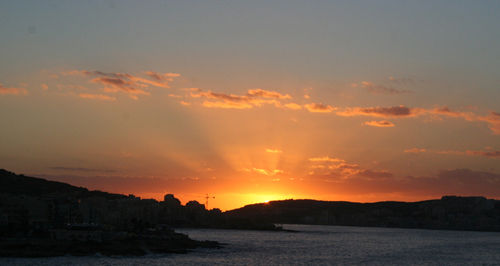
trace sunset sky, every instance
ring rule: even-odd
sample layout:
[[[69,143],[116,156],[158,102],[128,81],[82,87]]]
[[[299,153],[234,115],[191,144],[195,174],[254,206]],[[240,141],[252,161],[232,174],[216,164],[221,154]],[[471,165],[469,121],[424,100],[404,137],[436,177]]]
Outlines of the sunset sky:
[[[209,208],[232,209],[248,204],[281,199],[305,199],[368,202],[391,200],[413,201],[437,198],[447,195],[500,197],[500,1],[0,1],[0,167],[13,172],[100,190],[162,200],[164,194],[172,193],[184,203],[194,199],[204,204],[206,194],[210,195]]]

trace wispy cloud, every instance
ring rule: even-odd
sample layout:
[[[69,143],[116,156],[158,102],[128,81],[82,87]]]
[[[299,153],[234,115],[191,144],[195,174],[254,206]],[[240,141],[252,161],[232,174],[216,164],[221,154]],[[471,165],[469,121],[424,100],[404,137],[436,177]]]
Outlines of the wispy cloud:
[[[321,103],[310,103],[312,104],[307,104],[303,106],[310,112],[314,112],[329,113],[337,109],[329,105],[324,105]]]
[[[491,158],[500,158],[500,151],[467,151],[466,154],[468,155],[481,156]]]
[[[369,82],[362,82],[363,87],[373,94],[397,94],[412,93],[412,91],[406,90],[398,90],[393,88],[389,88]]]
[[[28,93],[26,89],[22,88],[10,88],[4,87],[1,83],[0,85],[0,94],[12,94],[16,95],[21,94],[26,94]]]
[[[285,95],[283,95],[277,92],[272,91],[268,91],[260,89],[254,89],[248,91],[247,95],[251,97],[260,97],[267,98],[286,99],[291,99],[291,96],[287,94]]]
[[[453,111],[446,106],[440,108],[436,108],[427,112],[435,115],[439,115],[460,118],[462,118],[468,121],[482,121],[488,123],[489,128],[493,131],[493,134],[500,134],[500,114],[494,111],[490,111],[490,114],[485,116],[478,115],[468,112],[463,112]]]
[[[462,155],[477,156],[481,156],[489,158],[500,158],[500,151],[489,151],[491,150],[485,151],[477,151],[469,150],[464,152],[460,151],[456,151],[450,150],[446,151],[438,150],[432,150],[413,148],[415,149],[406,150],[403,152],[408,153],[421,153],[425,152],[441,154],[453,154]]]
[[[277,174],[284,173],[284,171],[282,170],[276,169],[272,171],[267,170],[263,169],[255,168],[255,167],[250,169],[246,168],[242,169],[243,171],[248,172],[254,172],[265,175],[272,176]]]
[[[406,78],[401,78],[397,79],[399,78],[390,77],[389,79],[393,82],[399,84],[412,84],[415,82],[412,79],[408,78],[404,79]]]
[[[284,95],[277,92],[271,91],[267,91],[259,89],[249,90],[247,94],[243,95],[236,95],[232,94],[220,93],[210,91],[206,92],[198,88],[192,88],[186,90],[190,91],[190,96],[194,98],[202,98],[219,100],[215,102],[206,100],[205,99],[203,106],[207,107],[224,108],[232,108],[243,109],[252,108],[255,106],[260,106],[263,104],[274,104],[278,106],[280,103],[276,100],[285,99],[292,99],[288,94]]]
[[[279,150],[266,149],[266,152],[271,153],[283,153],[281,152],[283,151]]]
[[[394,177],[391,172],[383,170],[379,171],[361,167],[356,164],[341,163],[337,165],[332,165],[327,168],[332,171],[331,172],[324,174],[319,175],[320,177],[327,178],[327,181],[340,181],[348,179],[374,180],[382,180]],[[316,175],[314,172],[310,175]]]
[[[82,98],[90,99],[103,100],[116,100],[116,98],[115,97],[111,97],[106,95],[98,94],[79,94],[78,96]]]
[[[414,148],[413,149],[409,149],[404,151],[406,153],[417,153],[426,152],[426,149],[422,149]]]
[[[302,106],[298,104],[294,103],[287,103],[289,104],[284,104],[284,107],[289,109],[294,110],[302,109]]]
[[[392,123],[388,121],[368,121],[363,123],[366,125],[378,127],[392,127],[396,126]]]
[[[326,157],[309,158],[308,159],[309,161],[318,162],[344,162],[346,161],[341,159],[335,158],[329,158],[329,156],[324,156]]]
[[[179,77],[179,74],[170,73],[162,74],[151,71],[147,71],[143,72],[147,78],[123,73],[108,73],[94,70],[92,71],[80,71],[75,70],[71,71],[66,71],[61,73],[62,75],[69,76],[75,76],[94,77],[89,82],[102,84],[106,86],[103,90],[110,92],[116,92],[121,91],[129,94],[131,98],[137,99],[137,95],[141,94],[144,95],[150,95],[150,93],[145,91],[144,89],[150,86],[169,88],[169,84],[173,79],[175,77]]]
[[[415,108],[411,108],[401,105],[400,106],[386,107],[378,107],[362,108],[358,107],[352,108],[347,108],[343,111],[340,111],[336,114],[343,116],[354,116],[361,115],[378,117],[389,118],[410,117],[414,117],[425,113],[425,109]]]
[[[249,104],[245,102],[234,102],[228,101],[222,102],[218,102],[204,101],[203,104],[203,106],[207,107],[216,108],[223,108],[246,109],[253,108],[253,105]]]

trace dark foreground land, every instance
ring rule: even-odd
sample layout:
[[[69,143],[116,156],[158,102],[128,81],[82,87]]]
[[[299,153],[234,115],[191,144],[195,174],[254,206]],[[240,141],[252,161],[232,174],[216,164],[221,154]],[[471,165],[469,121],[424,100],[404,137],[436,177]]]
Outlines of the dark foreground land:
[[[123,240],[101,241],[58,240],[48,239],[24,238],[0,239],[0,257],[51,257],[68,255],[77,256],[87,256],[97,254],[108,256],[143,256],[150,253],[159,253],[164,254],[169,253],[184,254],[196,248],[221,248],[220,244],[214,241],[198,241],[190,239],[186,235],[176,234],[170,238],[144,237],[136,237]]]
[[[486,231],[500,232],[500,201],[483,197],[469,197],[445,196],[440,199],[415,202],[382,202],[372,203],[334,202],[310,200],[287,200],[248,205],[239,209],[223,212],[218,209],[207,210],[204,205],[196,201],[190,201],[184,205],[171,194],[165,195],[164,201],[160,201],[98,191],[90,191],[85,188],[72,186],[64,183],[20,175],[0,169],[0,257],[36,257],[70,255],[81,256],[99,253],[103,255],[144,255],[150,253],[185,253],[197,247],[220,248],[219,243],[207,241],[203,242],[192,240],[185,236],[174,232],[171,228],[203,228],[287,231],[275,224],[304,224],[427,229],[451,230]]]

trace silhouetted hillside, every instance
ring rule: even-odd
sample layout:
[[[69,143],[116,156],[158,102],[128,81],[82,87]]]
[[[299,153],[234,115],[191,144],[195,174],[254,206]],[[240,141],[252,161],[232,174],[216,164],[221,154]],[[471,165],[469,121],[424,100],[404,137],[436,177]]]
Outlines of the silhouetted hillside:
[[[432,200],[416,202],[392,202],[394,201],[371,203],[334,202],[308,200],[292,200],[274,201],[267,203],[248,205],[242,208],[225,212],[224,216],[236,219],[250,219],[262,222],[268,222],[282,224],[309,224],[357,226],[440,229],[500,231],[500,201],[478,197],[467,197],[445,196],[438,200]]]
[[[59,193],[69,195],[78,198],[85,198],[95,196],[97,196],[109,199],[118,198],[126,198],[127,196],[119,194],[115,194],[99,191],[90,191],[86,188],[73,186],[66,183],[45,180],[45,179],[31,177],[20,175],[1,169],[0,170],[0,193],[7,193],[15,195],[38,196],[54,193]]]

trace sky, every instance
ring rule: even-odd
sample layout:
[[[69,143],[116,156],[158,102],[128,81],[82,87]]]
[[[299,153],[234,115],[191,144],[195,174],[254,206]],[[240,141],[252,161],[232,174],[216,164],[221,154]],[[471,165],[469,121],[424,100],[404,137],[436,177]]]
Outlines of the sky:
[[[0,167],[13,172],[100,190],[162,200],[165,194],[173,194],[184,204],[193,199],[205,204],[206,195],[210,196],[208,208],[227,210],[270,200],[293,199],[369,202],[393,200],[414,201],[440,198],[445,195],[478,196],[500,199],[500,26],[500,2],[496,1],[0,1]]]

